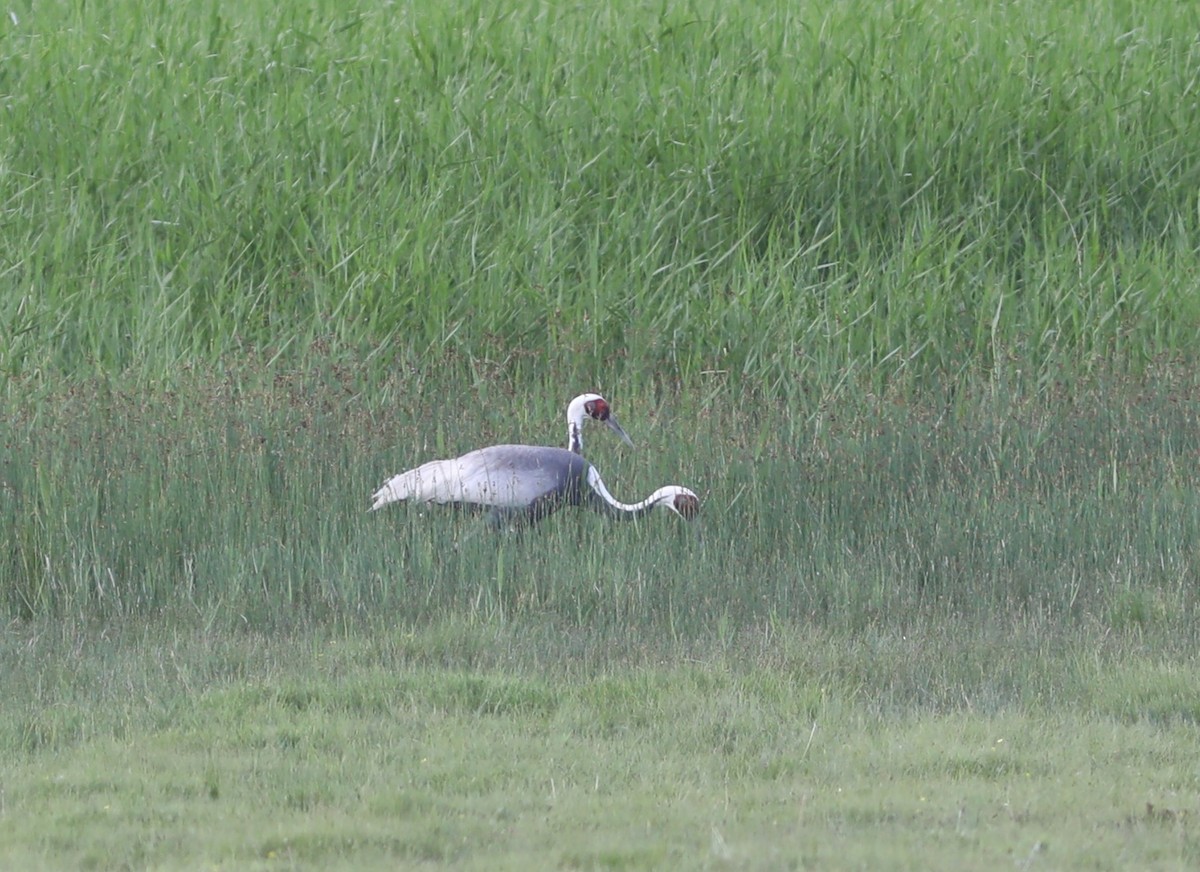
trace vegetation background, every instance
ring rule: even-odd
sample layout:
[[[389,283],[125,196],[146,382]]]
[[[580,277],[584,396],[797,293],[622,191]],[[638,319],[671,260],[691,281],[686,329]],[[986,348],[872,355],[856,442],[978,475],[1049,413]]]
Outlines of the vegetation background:
[[[0,613],[0,864],[23,868],[996,868],[1182,869],[1195,867],[1200,700],[1197,636],[1200,273],[1200,10],[1178,3],[787,2],[302,2],[289,4],[48,0],[0,9]],[[498,441],[559,442],[565,402],[587,388],[604,391],[639,447],[632,453],[593,431],[587,454],[624,499],[678,481],[705,499],[699,527],[658,516],[631,526],[564,512],[525,537],[489,537],[474,518],[417,509],[365,515],[368,493],[398,469]]]

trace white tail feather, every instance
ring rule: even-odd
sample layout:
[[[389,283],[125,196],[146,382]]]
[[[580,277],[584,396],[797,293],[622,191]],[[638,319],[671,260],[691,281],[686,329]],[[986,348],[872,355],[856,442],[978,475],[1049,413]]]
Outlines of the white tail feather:
[[[423,502],[448,503],[465,501],[462,475],[458,460],[440,460],[428,462],[416,468],[397,475],[387,481],[372,497],[372,512],[394,502],[408,500]]]

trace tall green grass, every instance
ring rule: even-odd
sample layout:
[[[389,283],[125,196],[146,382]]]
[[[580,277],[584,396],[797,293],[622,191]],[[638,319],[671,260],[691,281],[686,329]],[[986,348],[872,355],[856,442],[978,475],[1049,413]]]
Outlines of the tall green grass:
[[[12,405],[0,421],[3,456],[0,607],[9,618],[34,621],[174,617],[225,628],[387,619],[420,627],[451,619],[487,624],[529,620],[621,637],[649,634],[684,640],[760,627],[809,625],[852,636],[951,625],[996,631],[1026,625],[1153,634],[1162,650],[1190,650],[1195,641],[1195,543],[1200,540],[1200,500],[1193,460],[1200,448],[1194,381],[1185,373],[1144,382],[1101,382],[1050,398],[994,388],[936,405],[883,399],[816,410],[811,417],[764,415],[760,400],[694,407],[644,394],[622,397],[621,416],[644,450],[631,452],[596,432],[588,452],[618,496],[632,500],[667,482],[688,484],[706,500],[702,523],[693,527],[666,513],[624,526],[589,512],[566,509],[524,535],[493,536],[478,519],[439,508],[398,507],[368,515],[368,495],[386,476],[424,460],[502,441],[560,442],[561,410],[549,392],[515,421],[504,398],[447,381],[370,386],[372,394],[406,393],[405,404],[379,405],[364,397],[366,382],[351,369],[313,369],[252,380],[203,381],[153,394],[108,383],[45,399],[33,410]]]
[[[872,384],[1010,365],[1027,373],[1132,365],[1193,346],[1200,317],[1196,301],[1200,120],[1193,97],[1200,15],[1190,4],[858,3],[540,3],[382,4],[118,3],[47,2],[13,8],[0,24],[0,316],[5,328],[0,363],[7,373],[135,370],[158,377],[254,348],[296,359],[318,340],[366,366],[487,363],[517,377],[547,367],[567,379],[598,375],[686,377],[716,370],[779,394],[802,379],[829,387],[850,375]]]

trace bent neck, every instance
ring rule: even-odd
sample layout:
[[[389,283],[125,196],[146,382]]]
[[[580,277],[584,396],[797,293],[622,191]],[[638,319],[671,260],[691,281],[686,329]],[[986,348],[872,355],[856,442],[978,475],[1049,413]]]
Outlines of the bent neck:
[[[611,516],[627,520],[633,520],[644,516],[656,507],[663,494],[663,489],[657,490],[644,500],[633,504],[626,504],[614,498],[608,490],[595,467],[588,465],[587,482],[593,492],[599,499],[597,505],[602,507]]]

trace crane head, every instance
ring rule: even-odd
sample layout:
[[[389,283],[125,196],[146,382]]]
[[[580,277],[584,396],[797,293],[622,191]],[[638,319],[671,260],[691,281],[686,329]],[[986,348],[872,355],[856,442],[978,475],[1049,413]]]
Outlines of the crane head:
[[[694,492],[681,487],[680,492],[675,495],[671,506],[674,511],[686,520],[690,521],[696,519],[700,512],[700,500]]]
[[[688,521],[694,521],[699,517],[700,509],[700,499],[693,491],[685,487],[677,485],[669,485],[657,489],[641,504],[664,509],[678,515]],[[604,484],[589,478],[593,488],[598,490]],[[595,480],[600,477],[596,473]]]
[[[569,404],[567,414],[569,425],[574,433],[580,432],[587,418],[602,423],[615,433],[630,447],[634,447],[634,443],[619,424],[608,403],[600,394],[588,393],[577,397]]]
[[[657,504],[677,514],[686,520],[692,521],[699,517],[700,509],[700,501],[698,496],[690,489],[680,486],[668,486],[660,489],[661,496],[656,500]]]

